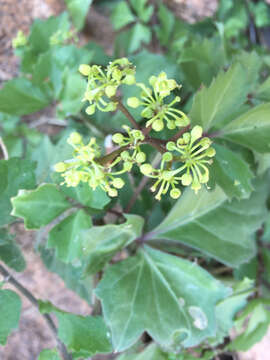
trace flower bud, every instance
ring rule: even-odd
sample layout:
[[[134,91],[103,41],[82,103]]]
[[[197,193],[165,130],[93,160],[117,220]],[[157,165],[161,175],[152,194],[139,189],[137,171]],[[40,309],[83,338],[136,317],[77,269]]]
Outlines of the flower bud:
[[[115,188],[120,189],[125,185],[124,181],[120,178],[114,178],[112,184]]]
[[[89,115],[93,115],[95,112],[96,107],[93,103],[92,105],[88,106],[85,111],[87,111],[85,112]]]
[[[82,136],[77,132],[73,132],[73,134],[72,132],[67,140],[68,143],[72,145],[78,144],[82,142]]]
[[[167,152],[163,154],[162,159],[163,161],[168,162],[172,161],[173,157],[173,155],[169,152]]]
[[[121,133],[117,133],[113,135],[112,138],[113,142],[117,144],[119,144],[123,143],[124,139],[124,137]]]
[[[151,174],[153,172],[153,168],[152,165],[147,163],[148,164],[144,164],[140,166],[140,170],[142,174],[146,175],[146,176]]]
[[[183,185],[185,186],[189,186],[191,184],[192,180],[192,176],[190,174],[186,173],[183,175],[182,174],[181,180]]]
[[[205,155],[209,157],[214,157],[216,153],[216,150],[213,148],[212,147],[208,148],[205,152]]]
[[[113,80],[114,79],[118,81],[120,81],[122,76],[122,74],[121,70],[120,70],[116,68],[115,68],[112,73]]]
[[[138,140],[144,140],[145,137],[144,136],[142,132],[143,131],[137,130],[132,130],[131,132],[135,139]]]
[[[125,161],[126,161],[130,159],[130,156],[128,151],[123,151],[120,156],[121,156],[121,158]]]
[[[131,171],[133,164],[132,162],[128,161],[126,161],[123,165],[124,170],[127,171]]]
[[[67,168],[65,163],[63,162],[58,162],[60,163],[56,163],[54,166],[54,170],[57,172],[64,172],[66,169]]]
[[[81,64],[79,67],[79,71],[82,75],[87,76],[89,75],[91,71],[91,67],[90,66],[85,64]]]
[[[212,142],[209,138],[205,137],[201,139],[200,144],[202,147],[207,148],[211,145]]]
[[[170,193],[170,197],[174,199],[178,199],[180,197],[181,193],[181,191],[179,189],[175,188],[171,190]]]
[[[109,196],[114,197],[116,197],[118,195],[118,191],[116,189],[110,188],[108,191]]]
[[[191,130],[191,137],[192,141],[194,141],[202,137],[203,131],[202,127],[197,125]]]
[[[106,94],[109,98],[114,96],[116,93],[117,87],[115,86],[109,85],[105,88],[105,92]]]
[[[146,158],[146,156],[144,152],[139,152],[136,156],[136,160],[138,163],[142,163],[145,162]]]
[[[128,106],[132,107],[133,108],[138,108],[136,107],[140,106],[140,100],[136,97],[131,97],[127,99],[127,102]]]
[[[164,124],[162,120],[160,119],[156,120],[155,120],[152,125],[153,130],[154,130],[158,132],[163,130],[164,126]]]
[[[170,141],[166,144],[166,147],[168,151],[172,151],[175,150],[176,146],[174,142]]]
[[[185,132],[187,133],[184,133],[182,137],[184,142],[184,144],[188,144],[190,142],[191,138],[191,134],[189,132]],[[180,138],[179,141],[181,140]]]
[[[124,78],[123,82],[124,84],[131,85],[135,83],[136,81],[135,76],[133,75],[128,75]]]
[[[143,109],[141,113],[141,116],[145,118],[150,119],[154,116],[154,114],[153,110],[147,107]]]

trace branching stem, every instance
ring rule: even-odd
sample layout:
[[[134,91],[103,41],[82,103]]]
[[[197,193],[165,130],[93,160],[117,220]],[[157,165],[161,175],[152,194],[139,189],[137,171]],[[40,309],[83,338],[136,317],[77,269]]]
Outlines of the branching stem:
[[[144,176],[141,181],[139,185],[135,190],[124,212],[125,213],[127,213],[131,210],[137,199],[146,185],[150,179],[149,177]],[[159,153],[158,153],[154,159],[152,163],[152,165],[154,168],[158,165],[161,160],[161,157]]]
[[[123,104],[118,97],[112,97],[112,100],[115,102],[117,102],[117,109],[123,113],[133,126],[135,129],[140,130],[140,126],[139,125],[134,118]]]

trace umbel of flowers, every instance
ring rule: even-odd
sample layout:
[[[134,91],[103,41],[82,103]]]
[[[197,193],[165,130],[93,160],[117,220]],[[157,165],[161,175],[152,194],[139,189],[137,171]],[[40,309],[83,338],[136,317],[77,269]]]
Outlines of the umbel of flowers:
[[[157,76],[151,76],[149,80],[150,88],[141,83],[136,83],[135,76],[135,67],[125,58],[112,61],[105,70],[100,66],[81,65],[79,70],[87,79],[87,85],[83,101],[90,102],[85,111],[89,115],[93,115],[97,109],[106,112],[121,110],[131,122],[133,128],[126,125],[122,126],[122,131],[113,135],[112,139],[117,148],[109,154],[103,155],[101,147],[93,137],[85,144],[81,135],[75,132],[70,135],[67,141],[74,148],[73,159],[55,164],[55,171],[59,172],[63,178],[62,184],[75,187],[81,182],[85,182],[93,189],[99,187],[113,197],[118,196],[118,191],[126,184],[121,177],[124,173],[130,172],[135,165],[143,175],[154,180],[151,190],[156,193],[155,198],[160,200],[162,196],[168,193],[173,199],[177,199],[181,194],[181,188],[189,186],[197,193],[203,185],[209,181],[209,167],[216,152],[211,146],[212,142],[209,138],[203,136],[203,128],[197,125],[190,129],[190,121],[186,114],[176,107],[180,100],[179,96],[175,96],[173,91],[181,87],[172,79],[168,79],[164,71]],[[133,86],[138,86],[141,90],[139,97],[132,97],[127,100],[127,105],[132,108],[142,106],[141,116],[146,119],[146,123],[141,127],[124,106],[116,93],[122,84]],[[143,144],[154,146],[161,154],[161,159],[158,167],[154,167],[148,160],[146,154],[142,149]],[[165,126],[171,131],[178,130],[168,141],[161,141],[149,134],[162,131]]]

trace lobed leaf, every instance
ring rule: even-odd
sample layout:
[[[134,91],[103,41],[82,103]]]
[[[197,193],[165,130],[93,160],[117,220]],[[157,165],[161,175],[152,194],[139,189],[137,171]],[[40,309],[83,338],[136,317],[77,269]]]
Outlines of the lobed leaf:
[[[98,353],[107,353],[111,351],[111,345],[109,340],[110,336],[103,320],[100,316],[92,317],[94,316],[82,316],[62,311],[54,306],[49,302],[43,302],[39,301],[39,307],[41,312],[44,313],[54,312],[58,320],[58,337],[67,347],[69,351],[73,352],[74,358],[85,358],[90,357]]]
[[[12,209],[11,200],[10,200],[12,196],[15,196],[20,189],[30,189],[34,188],[36,183],[35,176],[35,163],[31,161],[17,158],[12,158],[8,160],[0,160],[0,215],[0,226],[13,222],[16,219],[10,215]]]
[[[65,2],[74,24],[77,29],[80,30],[83,28],[84,22],[88,12],[89,8],[92,3],[92,0],[65,0]]]
[[[255,246],[253,238],[253,234],[261,225],[264,220],[266,213],[266,205],[265,207],[266,195],[264,189],[256,189],[249,199],[239,201],[235,200],[228,203],[225,193],[217,185],[214,190],[210,191],[202,188],[197,195],[191,190],[186,190],[183,195],[175,205],[162,223],[148,235],[155,239],[165,239],[179,242],[197,250],[229,266],[236,267],[250,259],[255,254]]]
[[[226,124],[226,120],[230,115],[231,113],[235,112],[235,108],[240,106],[244,101],[248,93],[249,89],[246,85],[246,74],[242,65],[236,63],[226,72],[221,71],[208,88],[204,88],[197,93],[194,99],[190,114],[189,114],[193,123],[202,126],[205,131],[209,130],[211,128],[220,128]]]
[[[254,150],[260,153],[265,153],[270,152],[270,102],[265,104],[259,105],[253,108],[247,112],[241,115],[223,128],[221,134],[222,137],[236,143],[244,146],[252,150]]]
[[[56,185],[52,184],[42,184],[37,189],[29,191],[25,190],[20,190],[17,196],[12,198],[12,204],[13,206],[12,215],[20,217],[24,219],[26,229],[38,229],[43,226],[48,224],[56,217],[62,213],[66,210],[71,207],[71,204],[67,201],[65,197],[58,189]]]
[[[216,330],[215,309],[216,303],[228,294],[228,289],[214,279],[211,275],[194,263],[182,259],[150,248],[146,247],[136,255],[110,267],[106,270],[103,278],[96,289],[96,294],[101,300],[105,320],[111,330],[113,344],[115,351],[123,351],[134,344],[145,330],[158,344],[178,352],[182,346],[187,347],[195,346],[208,337],[214,335]]]
[[[83,250],[83,254],[86,259],[84,263],[85,271],[86,274],[92,274],[101,270],[105,265],[116,253],[129,244],[141,235],[144,221],[140,216],[134,215],[125,215],[127,220],[124,224],[116,225],[111,224],[102,226],[93,226],[91,229],[80,232],[80,243]]]

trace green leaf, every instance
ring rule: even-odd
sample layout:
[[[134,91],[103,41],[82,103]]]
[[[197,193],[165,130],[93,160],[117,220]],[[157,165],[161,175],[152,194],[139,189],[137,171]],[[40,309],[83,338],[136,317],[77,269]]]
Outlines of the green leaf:
[[[0,226],[13,222],[16,219],[10,215],[12,208],[10,198],[15,195],[16,195],[19,189],[31,189],[35,187],[35,163],[31,161],[16,158],[12,158],[8,160],[0,160],[0,222]]]
[[[0,320],[0,344],[5,346],[8,337],[11,332],[18,327],[20,317],[21,309],[21,300],[19,296],[13,291],[9,290],[0,290],[0,315],[1,313]]]
[[[39,355],[38,360],[61,360],[60,356],[57,350],[55,349],[43,349]]]
[[[56,314],[59,322],[59,327],[58,332],[59,338],[65,343],[69,350],[80,353],[80,357],[88,357],[98,353],[106,353],[111,352],[111,345],[109,340],[109,336],[110,337],[103,320],[101,317],[95,317],[85,316],[85,317],[77,315],[65,313],[59,314]]]
[[[244,280],[236,284],[233,289],[233,294],[229,297],[223,300],[217,305],[216,309],[216,313],[218,325],[217,335],[216,333],[215,340],[220,344],[223,340],[223,338],[227,336],[229,331],[234,325],[234,319],[236,315],[239,311],[243,309],[247,302],[248,297],[251,296],[254,291],[254,282],[246,277]]]
[[[50,37],[56,33],[61,33],[69,31],[70,25],[67,13],[63,13],[56,17],[51,17],[45,20],[40,20],[42,19],[35,20],[31,28],[28,42],[30,46],[26,46],[22,54],[22,59],[21,68],[22,72],[30,73],[33,72],[35,66],[38,61],[39,56],[50,48]]]
[[[248,164],[238,155],[234,152],[223,146],[215,144],[214,147],[216,150],[216,154],[213,165],[211,167],[211,176],[216,183],[220,186],[228,197],[231,198],[235,197],[239,199],[249,197],[253,189],[251,182],[251,180],[254,176],[250,169]]]
[[[152,5],[147,6],[147,1],[149,0],[130,0],[130,2],[133,8],[137,14],[141,21],[145,22],[146,23],[149,21],[152,15],[154,10],[154,6]]]
[[[70,26],[67,13],[63,13],[56,17],[52,16],[46,20],[42,19],[36,19],[31,27],[31,32],[29,36],[29,42],[33,51],[37,56],[41,53],[47,51],[50,47],[50,37],[54,34],[59,31],[64,32],[69,30]]]
[[[33,76],[33,83],[37,85],[46,84],[51,90],[50,94],[52,98],[57,99],[59,96],[63,87],[63,79],[64,81],[66,70],[70,73],[77,73],[79,65],[82,63],[89,63],[94,53],[84,48],[78,48],[73,45],[68,45],[66,46],[55,46],[51,48],[47,51],[39,56],[37,63],[35,64]]]
[[[111,16],[111,21],[113,26],[116,31],[136,20],[130,9],[128,5],[125,1],[119,1],[114,7]]]
[[[80,30],[83,28],[85,19],[87,15],[89,8],[92,3],[92,0],[65,0],[68,10],[72,18],[74,24],[77,29]]]
[[[31,153],[31,159],[37,162],[36,173],[37,181],[38,183],[49,182],[53,182],[55,173],[52,171],[54,165],[58,162],[66,160],[72,158],[73,149],[67,142],[67,136],[62,137],[57,144],[53,144],[48,136],[44,136],[38,145]],[[59,183],[63,181],[63,177],[59,176]]]
[[[54,312],[58,320],[58,336],[63,343],[67,346],[68,350],[74,352],[76,357],[84,357],[84,358],[92,356],[98,353],[106,353],[111,351],[111,345],[109,340],[110,336],[103,320],[102,317],[82,316],[65,312],[55,307],[50,302],[39,302],[40,310],[43,313]]]
[[[11,134],[15,131],[19,121],[20,121],[20,118],[16,116],[12,116],[7,114],[1,113],[0,114],[0,126],[5,134]]]
[[[270,103],[266,103],[255,107],[237,118],[230,123],[222,129],[221,136],[231,141],[244,146],[261,153],[265,153],[270,152]]]
[[[270,313],[268,309],[264,305],[264,299],[258,299],[249,303],[247,307],[241,315],[238,321],[237,326],[238,328],[242,328],[242,333],[238,336],[229,344],[228,349],[231,350],[242,351],[246,351],[261,340],[266,334],[270,324]],[[246,327],[246,321],[248,318],[248,323]],[[269,299],[267,304],[269,307]]]
[[[85,92],[85,85],[86,87],[85,80],[79,74],[75,73],[70,73],[68,70],[63,77],[63,89],[59,97],[60,103],[57,108],[59,116],[64,117],[79,113],[83,106],[82,99]]]
[[[80,231],[81,231],[91,228],[92,222],[90,216],[86,214],[83,210],[80,210],[67,217],[51,229],[49,233],[48,243],[47,244],[48,248],[55,248],[56,254],[57,257],[64,262],[67,263],[71,262],[79,257],[82,253],[82,245],[80,241]]]
[[[193,124],[198,124],[202,126],[205,131],[209,130],[211,128],[219,129],[226,124],[226,120],[235,110],[238,107],[243,103],[248,93],[249,89],[246,85],[246,75],[244,69],[240,64],[236,63],[226,72],[220,72],[216,78],[212,82],[209,88],[204,88],[197,93],[194,100],[190,114]]]
[[[150,43],[151,39],[151,32],[148,27],[140,23],[136,23],[132,28],[119,34],[116,41],[116,52],[120,52],[120,55],[123,50],[123,45],[124,43],[124,48],[126,53],[129,54],[133,53],[139,49],[142,45],[143,43],[148,44]]]
[[[182,346],[187,347],[195,346],[208,337],[214,335],[216,330],[215,311],[215,304],[228,294],[228,289],[214,279],[211,275],[194,263],[182,259],[150,248],[146,247],[136,255],[108,268],[96,291],[97,296],[101,299],[105,320],[112,332],[112,340],[115,351],[123,351],[134,344],[145,330],[157,342],[164,347],[179,350]]]
[[[127,220],[124,224],[118,225],[95,226],[88,230],[83,231],[80,235],[80,241],[83,251],[84,257],[86,257],[85,272],[88,274],[92,274],[101,270],[104,266],[116,253],[129,244],[141,235],[144,221],[140,216],[134,215],[125,215]]]
[[[76,267],[70,264],[66,264],[62,262],[55,256],[55,252],[51,250],[46,249],[42,246],[39,246],[39,250],[41,254],[41,258],[43,262],[49,271],[55,273],[62,278],[66,286],[73,291],[79,295],[79,296],[90,304],[91,302],[91,296],[93,284],[92,283],[93,281],[91,277],[82,278],[82,271],[81,267],[76,266]]]
[[[56,185],[50,184],[42,184],[37,189],[30,191],[24,190],[20,190],[17,196],[12,199],[13,210],[11,215],[20,217],[24,219],[26,229],[38,229],[43,226],[46,225],[66,210],[71,207],[71,204],[67,201],[65,197],[58,189]]]
[[[10,234],[4,229],[0,229],[0,260],[3,261],[6,265],[15,270],[19,272],[24,270],[26,265],[25,262],[24,258],[19,248],[14,240],[15,236],[15,235]]]
[[[248,261],[255,253],[253,234],[261,225],[266,214],[265,199],[266,194],[264,189],[258,189],[253,192],[250,199],[238,201],[236,200],[228,202],[224,193],[217,185],[216,188],[210,192],[205,189],[200,190],[197,195],[191,190],[186,190],[162,223],[148,235],[155,239],[164,239],[176,241],[201,251],[205,254],[210,256],[225,264],[233,267],[237,267],[242,263]]]
[[[270,77],[269,77],[259,86],[254,95],[257,99],[259,99],[263,101],[270,101]]]
[[[159,7],[158,12],[158,16],[161,26],[156,28],[157,35],[162,45],[167,46],[168,46],[168,42],[170,41],[170,37],[172,33],[175,21],[175,17],[173,15],[171,11],[169,11],[167,7],[162,4]]]
[[[24,115],[33,113],[38,111],[44,108],[49,105],[49,100],[45,93],[41,89],[40,87],[36,86],[29,80],[25,78],[15,78],[5,83],[4,87],[0,90],[0,111],[12,115]]]
[[[117,360],[168,360],[168,354],[164,353],[157,345],[153,344],[150,344],[152,345],[147,346],[143,351],[137,354],[127,355],[129,354],[124,354],[118,357],[117,356]]]
[[[190,44],[187,41],[187,45],[185,45],[186,38],[184,34],[181,33],[179,42],[180,52],[179,64],[184,74],[185,78],[187,84],[191,85],[194,89],[198,89],[202,84],[209,86],[214,77],[217,76],[220,69],[223,64],[225,65],[225,55],[223,46],[221,42],[214,39],[210,39],[206,38],[202,41],[201,39],[194,41]]]
[[[68,187],[65,185],[61,185],[60,189],[64,194],[76,200],[83,205],[94,209],[102,210],[111,200],[107,195],[106,192],[99,188],[95,190],[94,190],[86,183],[81,183],[76,187]]]

